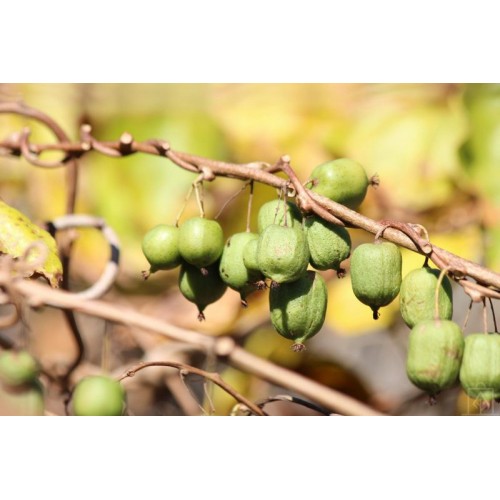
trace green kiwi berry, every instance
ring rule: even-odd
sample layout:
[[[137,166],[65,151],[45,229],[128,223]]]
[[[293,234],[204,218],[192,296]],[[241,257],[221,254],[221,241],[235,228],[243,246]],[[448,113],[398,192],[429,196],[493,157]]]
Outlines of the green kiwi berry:
[[[303,230],[298,228],[286,227],[275,224],[271,224],[270,226],[266,227],[259,237],[257,252],[258,265],[261,272],[275,283],[282,283],[294,281],[303,275],[307,269],[310,255],[305,234]]]
[[[390,242],[361,243],[353,252],[351,258],[351,283],[354,294],[361,302],[372,308],[374,320],[378,318],[378,309],[391,303],[399,293],[401,282],[402,257],[398,246]]]
[[[73,412],[78,416],[122,416],[125,405],[125,391],[122,385],[116,380],[107,376],[98,375],[96,376],[87,376],[80,380],[75,387],[72,396]]]
[[[246,305],[246,296],[259,288],[259,283],[263,281],[264,277],[259,271],[251,271],[245,266],[243,258],[243,251],[249,242],[258,241],[259,235],[255,233],[245,232],[240,232],[232,235],[227,241],[224,248],[220,262],[219,270],[222,280],[231,288],[241,293],[242,304]]]
[[[496,333],[471,333],[465,339],[465,345],[461,368],[460,369],[460,382],[465,391],[470,397],[485,401],[500,398],[500,335]]]
[[[357,208],[365,198],[370,182],[364,169],[360,164],[353,160],[345,158],[341,158],[323,163],[314,168],[310,176],[313,183],[311,190],[332,200],[353,209]]]
[[[408,377],[412,383],[432,396],[453,385],[458,378],[464,349],[464,338],[460,328],[454,321],[429,319],[419,322],[412,328],[409,337],[406,368]]]
[[[272,324],[281,335],[294,341],[293,349],[300,352],[304,347],[304,342],[319,332],[324,323],[328,299],[327,288],[323,278],[317,273],[313,271],[308,271],[295,281],[281,284],[277,287],[271,287],[269,296],[271,317]]]
[[[411,328],[421,321],[433,319],[435,315],[435,295],[438,279],[440,274],[440,270],[427,267],[424,267],[410,271],[402,280],[399,297],[401,315],[406,324]],[[438,294],[438,310],[440,319],[451,320],[453,313],[452,291],[451,284],[448,278],[444,275]]]
[[[275,199],[263,204],[260,208],[258,214],[258,232],[262,233],[265,228],[273,224],[290,227],[300,227],[302,219],[301,213],[297,206],[291,201],[284,202],[284,200],[279,199]]]
[[[339,272],[341,263],[349,257],[351,249],[351,240],[348,231],[343,227],[330,223],[315,215],[305,218],[305,229],[310,256],[310,263],[315,269],[322,270],[333,269]]]
[[[142,250],[150,265],[149,274],[161,270],[165,270],[172,269],[180,265],[182,259],[179,250],[179,228],[177,227],[164,224],[159,224],[147,232],[143,238],[142,243]]]
[[[201,321],[205,319],[203,312],[206,306],[220,299],[226,291],[227,286],[222,279],[219,273],[219,261],[206,268],[204,273],[198,268],[187,263],[181,265],[178,282],[180,291],[186,299],[197,305],[199,312],[198,319]]]
[[[27,351],[21,350],[23,351],[5,351],[0,354],[0,381],[4,384],[13,387],[19,386],[33,382],[38,377],[40,370],[38,363]]]
[[[194,217],[186,221],[180,226],[179,241],[179,251],[181,256],[186,262],[199,268],[204,268],[216,262],[221,256],[224,246],[224,241],[223,230],[218,222],[200,217]]]

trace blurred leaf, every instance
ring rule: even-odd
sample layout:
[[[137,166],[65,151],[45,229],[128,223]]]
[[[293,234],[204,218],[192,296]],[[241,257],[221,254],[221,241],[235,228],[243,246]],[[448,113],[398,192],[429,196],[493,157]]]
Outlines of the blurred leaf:
[[[486,227],[487,246],[486,251],[486,264],[496,269],[500,269],[500,227],[498,215],[500,210],[500,84],[472,84],[467,86],[464,98],[464,102],[469,116],[469,136],[462,148],[462,157],[473,187],[485,201],[484,211],[484,223]]]
[[[62,265],[57,252],[57,246],[55,241],[49,233],[33,223],[29,218],[17,210],[0,200],[0,226],[2,229],[0,240],[0,252],[16,258],[22,257],[30,246],[34,243],[41,242],[47,247],[48,252],[45,261],[34,268],[28,276],[38,273],[43,276],[48,280],[52,287],[58,287],[62,277]],[[37,261],[40,256],[40,251],[35,247],[29,250],[27,258],[28,263]]]
[[[305,181],[313,168],[318,164],[330,158],[325,143],[344,136],[346,119],[342,114],[344,92],[345,86],[320,84],[238,84],[236,85],[217,85],[212,90],[212,114],[224,132],[235,161],[246,162],[256,160],[275,162],[282,154],[289,154],[292,160],[292,164],[299,176]]]
[[[401,85],[396,93],[390,86],[366,96],[361,101],[352,130],[346,141],[344,153],[364,165],[369,175],[378,174],[381,182],[381,188],[394,206],[416,210],[421,210],[450,202],[454,194],[453,179],[460,175],[460,165],[457,150],[465,135],[465,117],[458,93],[443,94],[439,99],[436,95],[437,89],[432,86],[423,86],[420,94],[413,95],[414,87]]]

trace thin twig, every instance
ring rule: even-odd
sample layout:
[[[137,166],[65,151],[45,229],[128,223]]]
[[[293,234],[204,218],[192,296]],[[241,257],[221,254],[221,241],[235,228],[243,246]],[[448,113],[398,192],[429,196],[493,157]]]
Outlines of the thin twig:
[[[79,157],[94,149],[99,143],[99,152],[112,150],[122,156],[137,153],[143,153],[166,157],[180,167],[193,172],[201,172],[204,167],[208,168],[212,175],[239,179],[246,181],[253,180],[279,189],[284,188],[291,181],[297,193],[297,201],[302,210],[313,212],[328,221],[348,227],[354,227],[376,234],[384,228],[384,223],[375,221],[344,206],[303,187],[291,168],[288,157],[284,156],[272,167],[263,162],[255,162],[244,164],[236,164],[205,158],[199,156],[172,150],[166,141],[150,140],[144,142],[132,141],[125,154],[123,150],[123,145],[120,141],[102,142],[92,138],[91,142],[72,143],[67,140],[54,144],[30,144],[30,151],[37,155],[44,151],[57,150],[68,153],[61,162],[61,166],[67,165],[70,159]],[[384,238],[400,246],[425,255],[439,268],[448,267],[450,276],[457,279],[467,276],[471,277],[480,285],[500,291],[500,275],[478,264],[462,258],[435,245],[431,245],[432,251],[427,255],[427,247],[419,248],[412,239],[393,227],[388,227],[384,232]],[[23,114],[27,116],[37,116],[41,112],[9,103],[2,103],[0,107],[0,112]],[[0,142],[0,148],[14,155],[21,155],[20,136],[11,137]],[[290,179],[283,179],[273,173],[280,170],[285,171]]]
[[[212,382],[228,393],[236,400],[249,408],[255,415],[264,416],[264,412],[259,407],[239,393],[231,386],[224,381],[217,372],[209,372],[193,366],[178,362],[162,361],[154,361],[152,362],[143,362],[129,369],[119,380],[121,381],[128,377],[132,377],[139,371],[145,368],[153,366],[160,366],[176,368],[184,373],[190,373],[198,375]]]
[[[262,401],[258,403],[258,406],[263,409],[267,404],[275,402],[288,402],[308,408],[326,416],[330,416],[332,413],[326,409],[319,406],[315,404],[300,398],[294,396],[288,395],[278,395],[269,397]]]
[[[161,320],[125,307],[97,300],[85,300],[68,292],[51,288],[38,282],[19,279],[13,281],[9,273],[3,272],[0,265],[0,287],[9,282],[11,287],[30,305],[46,305],[57,308],[71,310],[162,335],[206,352],[213,352],[232,366],[262,379],[291,390],[335,412],[348,415],[380,415],[380,413],[359,401],[285,368],[280,367],[269,361],[247,352],[228,337],[214,337],[193,331],[180,328]]]

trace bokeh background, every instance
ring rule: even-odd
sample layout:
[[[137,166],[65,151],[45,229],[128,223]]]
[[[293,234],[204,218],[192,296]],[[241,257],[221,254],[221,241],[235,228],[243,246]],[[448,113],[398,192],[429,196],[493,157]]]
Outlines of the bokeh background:
[[[91,123],[95,138],[114,141],[126,130],[138,140],[157,138],[168,140],[174,149],[231,162],[273,161],[288,153],[300,178],[305,181],[315,165],[336,157],[350,157],[363,164],[368,174],[380,176],[380,187],[370,190],[359,211],[375,219],[395,219],[425,225],[433,243],[500,272],[500,84],[0,84],[0,100],[21,101],[52,116],[77,141],[80,124]],[[93,152],[82,157],[76,212],[98,215],[116,230],[123,246],[119,280],[106,298],[178,325],[216,335],[232,335],[249,350],[364,401],[385,412],[401,415],[459,415],[479,411],[458,387],[445,391],[434,406],[428,405],[425,396],[408,382],[405,371],[406,342],[409,330],[399,316],[398,299],[382,310],[380,320],[373,321],[370,309],[358,302],[351,291],[349,273],[343,280],[328,272],[329,303],[325,328],[309,342],[307,352],[296,355],[269,324],[266,291],[249,296],[249,309],[242,309],[237,294],[229,290],[221,300],[206,309],[206,322],[198,323],[196,309],[177,292],[177,270],[156,273],[145,283],[140,272],[148,267],[141,251],[141,238],[154,224],[173,223],[195,176],[166,160],[139,154],[117,160]],[[197,362],[193,355],[161,338],[89,317],[79,317],[88,355],[74,377],[101,369],[117,373],[139,359],[173,359]],[[30,166],[21,159],[2,156],[0,160],[0,197],[39,223],[63,214],[67,194],[64,169],[46,170]],[[152,369],[141,372],[128,385],[129,414],[142,415],[183,414],[201,411],[169,371]],[[24,323],[5,335],[18,335],[19,328],[29,337],[31,348],[47,369],[56,370],[70,362],[76,350],[59,311],[43,310],[39,312],[26,311]],[[71,272],[73,289],[82,289],[97,279],[108,257],[106,245],[97,231],[82,230],[76,243]],[[215,367],[228,382],[256,401],[285,391],[223,365]],[[239,180],[218,179],[205,186],[205,208],[209,217],[215,217],[226,201],[243,186]],[[206,412],[225,415],[231,412],[235,400],[211,387],[208,399],[199,380],[192,378],[188,385]],[[219,216],[226,236],[245,229],[248,194],[244,192],[230,203]],[[5,137],[27,125],[33,128],[32,142],[53,142],[51,134],[30,120],[10,115],[0,115],[0,137]],[[277,196],[275,189],[256,185],[252,220],[254,230],[258,205]],[[469,305],[469,299],[456,286],[454,320],[462,325]],[[305,409],[282,402],[265,407],[271,414],[303,414]],[[466,332],[482,331],[482,308],[474,304]],[[403,274],[423,264],[423,257],[403,250]],[[354,246],[374,238],[361,230],[350,230]],[[189,201],[180,221],[198,213],[193,196]],[[55,396],[47,405],[56,413],[61,409]]]

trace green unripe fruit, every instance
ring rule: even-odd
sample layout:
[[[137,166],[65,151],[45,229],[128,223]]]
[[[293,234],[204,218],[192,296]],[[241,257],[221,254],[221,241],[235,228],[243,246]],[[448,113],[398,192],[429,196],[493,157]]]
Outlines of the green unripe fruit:
[[[342,226],[335,225],[324,220],[317,216],[312,216],[305,219],[305,230],[307,238],[307,242],[310,253],[310,262],[313,267],[319,270],[333,269],[339,271],[341,263],[349,257],[351,249],[351,240],[348,231]]]
[[[414,270],[407,274],[403,279],[401,284],[399,300],[400,300],[400,311],[403,319],[408,327],[413,328],[419,322],[426,320],[434,319],[435,315],[435,293],[438,280],[440,274],[440,270],[427,267],[423,267]],[[448,278],[444,275],[438,294],[438,310],[440,319],[451,320],[453,313],[452,290],[451,284]]]
[[[142,250],[151,267],[149,273],[153,273],[159,270],[166,270],[176,268],[181,262],[181,257],[179,251],[179,227],[161,224],[154,227],[146,233],[142,241]]]
[[[465,346],[462,363],[460,371],[460,382],[466,393],[471,397],[486,401],[500,398],[500,334],[494,334],[475,333],[468,335],[465,339]]]
[[[359,246],[354,250],[351,259],[351,283],[354,294],[361,302],[371,307],[374,319],[378,318],[378,309],[389,304],[397,297],[401,283],[402,256],[398,246],[390,242],[366,243]]]
[[[423,321],[414,326],[410,333],[409,338],[406,369],[408,377],[412,383],[432,396],[453,385],[458,378],[464,347],[464,339],[461,329],[456,323],[446,320],[432,320]]]
[[[44,392],[43,387],[39,380],[35,379],[33,381],[18,387],[14,387],[0,384],[0,416],[43,416],[45,408],[44,399]]]
[[[222,280],[231,288],[240,292],[243,304],[246,304],[245,299],[247,295],[258,289],[257,283],[265,279],[260,272],[250,271],[245,265],[243,259],[243,252],[245,247],[249,242],[258,240],[259,235],[255,233],[245,232],[234,234],[228,239],[224,248],[220,262],[219,270]]]
[[[259,268],[264,275],[277,283],[282,283],[294,281],[304,274],[307,269],[309,261],[309,252],[304,231],[297,229],[272,224],[265,229],[261,234],[258,241],[257,255]]]
[[[269,296],[271,319],[273,325],[282,336],[295,341],[292,349],[299,351],[303,349],[305,341],[318,333],[324,323],[328,297],[326,284],[321,276],[313,271],[308,271],[303,276],[293,282],[282,284],[276,287],[271,287]]]
[[[223,231],[220,225],[217,221],[199,217],[195,217],[188,220],[181,225],[179,236],[179,251],[182,258],[187,262],[199,268],[207,267],[217,261],[221,255],[224,247],[224,240]]]
[[[120,416],[123,414],[125,402],[125,391],[120,382],[106,376],[87,376],[78,382],[73,392],[72,399],[74,414],[78,416]]]
[[[311,189],[315,192],[352,209],[356,209],[362,202],[365,198],[368,186],[370,182],[363,167],[355,161],[347,158],[341,158],[321,164],[314,168],[309,178],[315,182]]]
[[[203,313],[206,306],[220,299],[226,291],[227,286],[222,280],[219,273],[219,264],[216,263],[206,268],[205,273],[199,269],[186,263],[182,263],[178,282],[180,291],[186,299],[197,305],[199,312],[198,318],[201,322],[205,317]]]
[[[258,261],[258,254],[257,256],[258,248],[258,238],[248,241],[243,250],[243,261],[246,268],[250,271],[260,272]]]
[[[5,351],[0,354],[0,382],[8,386],[14,387],[19,386],[33,382],[38,377],[40,370],[37,361],[26,351]]]
[[[301,213],[295,204],[289,201],[285,202],[279,199],[275,199],[265,203],[260,208],[258,214],[258,232],[262,233],[266,227],[274,224],[291,227],[300,227],[302,219]]]

